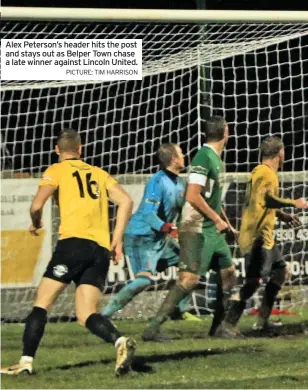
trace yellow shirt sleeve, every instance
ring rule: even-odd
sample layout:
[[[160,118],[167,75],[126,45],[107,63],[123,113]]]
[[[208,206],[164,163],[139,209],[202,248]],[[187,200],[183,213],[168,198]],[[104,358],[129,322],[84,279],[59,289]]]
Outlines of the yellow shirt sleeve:
[[[261,185],[263,189],[263,191],[271,193],[274,195],[277,194],[278,190],[278,179],[276,174],[270,169],[267,167],[265,168],[261,167],[264,168],[258,172],[260,173],[262,178]]]
[[[56,163],[48,168],[47,169],[44,173],[39,184],[39,186],[51,185],[52,186],[57,188],[59,185],[59,179],[58,174],[57,167]]]
[[[277,174],[276,174],[265,166],[260,166],[259,173],[259,177],[256,181],[256,190],[261,197],[265,207],[270,208],[295,207],[295,202],[290,199],[279,198],[279,183]]]
[[[105,186],[107,190],[111,188],[114,185],[119,183],[114,179],[114,178],[109,175],[108,175],[105,182]]]
[[[252,188],[253,196],[256,200],[256,201],[265,206],[265,199],[267,194],[271,194],[277,197],[279,187],[278,183],[278,179],[274,172],[273,172],[267,167],[263,165],[259,165],[254,171],[251,177],[252,179]]]

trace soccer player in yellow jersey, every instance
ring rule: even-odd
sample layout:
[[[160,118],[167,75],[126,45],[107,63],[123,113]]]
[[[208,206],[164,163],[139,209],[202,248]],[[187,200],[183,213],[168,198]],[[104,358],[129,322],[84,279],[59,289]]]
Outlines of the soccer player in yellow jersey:
[[[128,371],[135,348],[135,341],[129,338],[123,337],[106,316],[101,316],[97,311],[97,306],[101,293],[101,288],[107,275],[112,251],[114,262],[118,262],[122,254],[122,236],[132,211],[133,203],[129,196],[120,185],[103,170],[86,163],[80,159],[82,149],[80,135],[74,130],[68,129],[61,132],[57,140],[56,151],[59,156],[59,162],[49,167],[43,175],[36,195],[32,203],[30,212],[32,221],[29,231],[33,235],[38,235],[42,224],[42,212],[45,203],[50,196],[56,195],[60,209],[61,224],[59,230],[59,240],[39,286],[33,309],[27,319],[23,337],[23,352],[19,364],[1,370],[1,374],[17,375],[23,372],[32,373],[32,365],[35,354],[41,340],[47,320],[47,312],[50,308],[59,294],[73,281],[76,286],[75,302],[76,306],[76,315],[79,323],[100,338],[115,345],[117,352],[117,359],[115,373],[119,375]],[[116,220],[116,224],[111,243],[110,242],[108,207],[108,198],[119,206]]]
[[[262,163],[253,170],[247,185],[245,202],[240,231],[239,244],[242,253],[245,257],[246,279],[244,284],[239,293],[239,301],[233,301],[225,319],[225,327],[232,333],[246,306],[246,302],[258,289],[261,279],[266,285],[257,323],[255,329],[266,329],[268,325],[268,320],[271,313],[275,298],[285,280],[287,274],[285,262],[274,240],[273,235],[276,216],[280,220],[293,227],[299,226],[300,222],[297,216],[293,216],[278,210],[284,207],[307,208],[308,202],[303,198],[295,200],[279,198],[279,182],[277,172],[284,162],[284,145],[279,137],[269,137],[261,143],[261,151]]]

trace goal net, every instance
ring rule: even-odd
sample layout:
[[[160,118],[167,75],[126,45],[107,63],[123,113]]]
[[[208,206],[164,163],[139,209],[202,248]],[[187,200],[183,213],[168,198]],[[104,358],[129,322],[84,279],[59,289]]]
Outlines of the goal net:
[[[79,131],[84,143],[83,156],[86,162],[102,167],[116,177],[132,195],[137,207],[146,179],[159,168],[155,155],[159,145],[164,142],[178,143],[185,152],[187,165],[204,141],[202,124],[210,114],[223,114],[229,123],[230,137],[224,157],[227,173],[223,196],[226,209],[232,223],[239,228],[245,188],[248,175],[258,162],[260,141],[267,135],[280,135],[286,146],[286,162],[280,175],[282,196],[291,198],[308,197],[307,147],[308,135],[308,23],[230,22],[185,23],[131,22],[79,22],[23,20],[4,20],[1,29],[1,38],[36,39],[101,39],[126,38],[143,39],[143,80],[136,81],[101,82],[69,81],[3,81],[1,88],[2,129],[1,133],[2,215],[6,223],[2,227],[2,319],[20,322],[25,318],[32,305],[37,284],[49,257],[33,260],[33,243],[26,239],[27,233],[18,226],[15,204],[28,207],[40,176],[49,165],[58,161],[53,151],[56,137],[61,128],[73,128]],[[308,305],[308,213],[296,210],[303,226],[294,230],[277,224],[276,239],[290,268],[290,276],[280,295],[279,304],[281,308],[302,308]],[[122,317],[147,318],[154,314],[165,295],[169,284],[176,276],[176,269],[172,268],[158,275],[155,286],[139,296],[116,316]],[[133,278],[129,259],[123,259],[118,266],[111,265],[102,300],[102,305],[126,283]],[[193,295],[189,308],[200,314],[212,311],[216,285],[207,276]],[[49,318],[71,319],[75,317],[73,294],[74,290],[72,285],[58,299]],[[56,206],[51,205],[50,233],[46,229],[43,246],[49,254],[57,239],[58,213]],[[231,244],[234,261],[237,268],[238,288],[245,277],[244,263],[237,247]],[[254,307],[258,302],[258,294],[250,304]]]

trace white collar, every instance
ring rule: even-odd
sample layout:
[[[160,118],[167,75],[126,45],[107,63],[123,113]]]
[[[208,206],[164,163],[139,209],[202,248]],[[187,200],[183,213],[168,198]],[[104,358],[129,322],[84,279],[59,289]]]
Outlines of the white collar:
[[[214,147],[206,143],[202,145],[205,147],[211,148],[219,157],[220,157],[216,150],[215,151]]]

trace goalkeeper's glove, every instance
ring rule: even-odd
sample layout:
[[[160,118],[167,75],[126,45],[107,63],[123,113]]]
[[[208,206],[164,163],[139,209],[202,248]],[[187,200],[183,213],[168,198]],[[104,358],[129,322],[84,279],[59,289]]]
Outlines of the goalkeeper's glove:
[[[171,223],[166,223],[161,227],[161,231],[164,233],[170,234],[173,238],[177,238],[178,236],[178,231],[177,227],[176,227]]]

